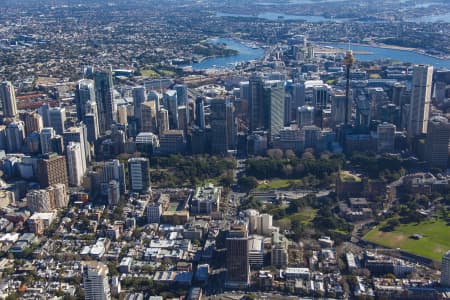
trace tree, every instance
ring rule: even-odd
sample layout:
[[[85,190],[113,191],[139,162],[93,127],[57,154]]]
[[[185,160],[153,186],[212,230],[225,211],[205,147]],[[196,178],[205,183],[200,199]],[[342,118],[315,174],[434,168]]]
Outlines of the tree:
[[[289,149],[285,151],[285,155],[286,159],[295,159],[296,157],[296,155],[294,151],[290,149]]]
[[[283,151],[280,149],[270,149],[267,151],[267,155],[271,158],[274,159],[279,160],[283,158]]]
[[[258,186],[258,182],[256,178],[252,176],[248,177],[246,176],[244,176],[240,178],[239,177],[238,184],[243,191],[248,192]]]

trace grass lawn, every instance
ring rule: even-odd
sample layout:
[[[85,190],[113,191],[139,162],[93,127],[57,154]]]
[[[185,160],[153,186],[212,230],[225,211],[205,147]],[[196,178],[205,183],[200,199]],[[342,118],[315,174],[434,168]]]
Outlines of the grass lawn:
[[[399,248],[402,250],[418,255],[437,260],[441,260],[443,254],[450,250],[450,226],[448,226],[444,220],[438,219],[434,219],[419,223],[407,224],[397,226],[393,232],[381,232],[378,228],[382,227],[382,224],[378,226],[366,234],[363,239],[380,244],[381,245],[393,248]],[[421,239],[417,240],[410,238],[410,236],[415,234],[423,235]]]
[[[153,78],[159,78],[160,76],[157,72],[151,69],[146,69],[148,70],[142,70],[141,73],[143,76],[147,76]]]
[[[260,184],[260,185],[256,188],[260,190],[265,189],[280,189],[289,188],[296,183],[301,182],[301,180],[283,179],[274,179],[272,180],[267,180]]]
[[[310,225],[313,220],[316,216],[318,210],[309,207],[303,209],[299,212],[279,220],[278,222],[282,222],[286,220],[290,220],[291,222],[296,220],[300,222],[301,224],[306,225]]]

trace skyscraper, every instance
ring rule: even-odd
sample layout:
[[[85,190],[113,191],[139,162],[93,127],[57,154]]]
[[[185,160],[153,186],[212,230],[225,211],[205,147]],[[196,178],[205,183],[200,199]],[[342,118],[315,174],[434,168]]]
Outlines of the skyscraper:
[[[188,89],[186,85],[182,84],[178,84],[174,86],[174,90],[175,89],[177,93],[178,105],[187,105],[188,99]]]
[[[25,137],[25,130],[24,125],[22,121],[18,121],[16,122],[12,122],[7,125],[6,130],[6,149],[9,153],[20,152],[21,152]]]
[[[105,186],[104,190],[106,190],[106,184],[107,186],[111,180],[113,180],[119,183],[120,192],[124,194],[126,190],[125,177],[125,172],[124,165],[118,160],[113,160],[111,161],[105,162],[103,166],[102,167],[102,181]]]
[[[35,132],[40,133],[43,127],[43,123],[42,116],[35,112],[30,112],[25,115],[24,123],[25,121],[25,126],[26,136],[28,136],[32,133]]]
[[[149,101],[141,103],[140,111],[141,121],[140,119],[141,128],[140,132],[150,132],[157,133],[157,118],[155,106],[155,102],[152,102]]]
[[[246,287],[249,283],[250,268],[249,264],[248,249],[248,234],[246,228],[231,228],[229,236],[226,240],[227,255],[226,260],[227,271],[226,280],[226,284],[231,287],[232,286],[241,286]]]
[[[46,154],[52,152],[53,152],[52,147],[52,138],[56,135],[55,130],[51,127],[46,127],[41,130],[40,135],[41,150],[42,154]]]
[[[161,135],[168,131],[169,131],[169,114],[167,110],[168,109],[161,108],[157,113],[157,117],[158,131],[159,135]]]
[[[164,93],[164,102],[166,109],[167,107],[169,118],[169,130],[178,129],[178,103],[177,94],[175,90],[169,90]]]
[[[53,107],[48,110],[48,114],[49,118],[50,126],[54,128],[56,133],[62,135],[64,131],[65,127],[66,116],[66,112],[65,108],[57,107]]]
[[[145,88],[144,86],[137,86],[139,87],[134,87],[132,90],[133,101],[134,109],[134,116],[137,121],[138,125],[138,130],[141,131],[141,108],[143,107],[140,105],[146,101],[146,97]]]
[[[408,127],[407,129],[409,138],[412,138],[422,134],[427,133],[428,122],[431,98],[433,67],[425,65],[416,65],[413,69],[413,74],[411,95]]]
[[[429,120],[428,125],[428,132],[426,137],[425,150],[426,161],[427,161],[430,167],[445,169],[447,168],[448,160],[448,153],[450,138],[450,124],[447,118],[442,116],[434,116]]]
[[[273,140],[274,136],[278,135],[280,131],[284,128],[285,104],[285,94],[284,83],[281,81],[277,81],[273,82],[267,82],[264,88],[264,107],[263,111],[268,112],[268,116],[264,116],[265,126],[264,127],[269,130],[270,135],[270,139]]]
[[[396,127],[394,124],[388,123],[382,123],[384,124],[379,124],[377,127],[377,133],[378,137],[377,148],[379,152],[391,152],[394,150],[395,142],[395,135]]]
[[[95,102],[95,89],[94,80],[83,79],[78,81],[76,86],[75,95],[75,100],[76,104],[78,121],[83,121],[85,115],[88,111],[87,104],[89,102]]]
[[[83,284],[85,292],[85,300],[107,300],[111,299],[109,282],[108,281],[108,267],[104,264],[100,262],[94,261],[87,261],[82,263],[83,267]]]
[[[204,107],[203,98],[201,97],[197,97],[195,103],[195,108],[196,112],[195,115],[196,117],[195,121],[195,125],[202,129],[206,128],[205,127],[205,120]]]
[[[313,92],[313,99],[314,107],[318,109],[324,109],[328,106],[330,98],[330,88],[327,84],[323,84],[321,85],[317,85],[313,86],[312,90]]]
[[[347,99],[345,94],[340,92],[335,92],[331,97],[331,104],[332,102],[331,111],[332,119],[335,126],[342,124],[344,124],[347,120],[351,120],[351,107],[347,107],[346,105],[346,101]],[[350,97],[352,97],[351,94]]]
[[[90,147],[87,138],[87,127],[82,122],[75,126],[71,127],[67,129],[64,133],[63,137],[64,147],[68,146],[70,142],[75,142],[80,143],[81,148],[82,162],[83,166],[83,170],[86,170],[86,166],[90,163],[91,159]]]
[[[81,144],[77,142],[70,142],[66,147],[66,151],[68,170],[69,180],[69,184],[76,187],[81,185],[86,168],[84,167],[82,159],[82,153]]]
[[[114,89],[111,69],[106,71],[99,71],[94,73],[94,77],[96,97],[99,120],[100,133],[104,134],[106,130],[109,130],[111,126],[116,120],[117,107],[114,99],[114,95],[113,91]]]
[[[46,157],[39,160],[38,163],[38,180],[41,188],[45,188],[51,185],[59,183],[63,184],[68,185],[67,170],[66,164],[66,160],[64,156],[59,156],[55,154],[51,154]]]
[[[249,125],[250,131],[255,131],[264,128],[265,123],[264,121],[265,117],[264,110],[264,82],[262,76],[257,74],[258,73],[253,73],[249,81],[249,118],[250,123]]]
[[[351,50],[348,50],[344,59],[343,63],[346,67],[346,91],[345,89],[346,101],[345,110],[346,112],[351,111],[352,103],[353,102],[351,98],[350,91],[350,70],[355,61],[353,54]],[[345,121],[344,123],[346,127],[350,125],[350,121],[349,117],[346,113],[345,116]]]
[[[130,190],[138,192],[146,193],[150,187],[149,162],[148,158],[130,158],[128,161],[128,166],[129,178]]]
[[[16,98],[15,94],[14,87],[11,82],[7,81],[3,81],[5,82],[0,83],[0,96],[2,103],[3,118],[17,118],[18,113],[17,110]]]
[[[210,117],[211,133],[211,149],[212,153],[217,154],[226,154],[229,148],[228,139],[228,118],[227,114],[230,113],[227,108],[229,104],[229,100],[223,99],[213,99],[210,103],[210,107],[211,113]]]

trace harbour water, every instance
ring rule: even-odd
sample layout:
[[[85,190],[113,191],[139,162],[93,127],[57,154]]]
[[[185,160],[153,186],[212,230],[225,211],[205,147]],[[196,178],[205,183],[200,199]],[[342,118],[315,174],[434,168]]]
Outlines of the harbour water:
[[[256,48],[248,46],[234,40],[228,39],[224,39],[220,38],[216,39],[210,40],[211,43],[221,43],[225,44],[229,48],[238,51],[239,53],[238,55],[226,57],[222,57],[208,58],[198,63],[193,64],[193,69],[199,69],[222,68],[228,68],[232,67],[236,63],[249,61],[258,59],[262,57],[264,53],[264,49],[260,48]]]
[[[370,61],[384,59],[390,59],[394,61],[404,62],[416,64],[427,64],[432,65],[437,68],[446,68],[450,69],[450,59],[441,59],[434,57],[414,52],[414,51],[401,50],[385,48],[371,46],[355,45],[351,45],[351,49],[357,51],[362,51],[371,53],[369,54],[356,54],[355,56],[357,60],[364,61]],[[341,43],[343,44],[326,44],[326,46],[330,46],[335,48],[348,49],[348,44]]]
[[[369,54],[356,54],[356,59],[362,61],[368,61],[384,59],[390,59],[394,61],[406,62],[416,64],[430,64],[437,68],[445,68],[450,69],[450,59],[441,59],[411,51],[384,48],[371,46],[355,45],[351,45],[352,50],[364,52]],[[225,43],[229,48],[239,51],[238,55],[226,57],[218,57],[205,59],[201,62],[193,64],[193,69],[225,68],[229,68],[236,63],[260,59],[264,54],[264,49],[251,47],[234,40],[221,38],[212,40],[209,42],[216,43]],[[325,44],[328,46],[345,49],[348,49],[348,44],[338,44]]]

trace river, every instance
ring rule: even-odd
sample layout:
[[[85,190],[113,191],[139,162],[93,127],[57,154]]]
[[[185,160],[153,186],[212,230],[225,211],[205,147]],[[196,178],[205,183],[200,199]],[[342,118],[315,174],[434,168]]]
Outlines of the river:
[[[369,52],[372,54],[367,54],[355,55],[357,60],[364,61],[369,61],[383,59],[391,59],[395,61],[406,62],[416,64],[430,64],[437,68],[446,68],[450,69],[450,59],[440,59],[411,51],[404,50],[390,49],[371,46],[355,45],[351,45],[351,49]],[[235,56],[210,58],[206,59],[201,62],[193,64],[193,69],[208,69],[216,67],[219,68],[230,68],[235,63],[260,59],[264,54],[264,49],[260,48],[253,48],[231,39],[220,38],[211,40],[212,43],[224,43],[230,48],[238,51],[240,53]],[[349,48],[347,44],[338,44],[325,44],[328,46],[345,49]]]

